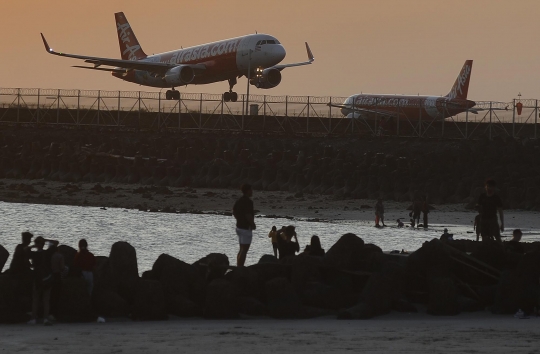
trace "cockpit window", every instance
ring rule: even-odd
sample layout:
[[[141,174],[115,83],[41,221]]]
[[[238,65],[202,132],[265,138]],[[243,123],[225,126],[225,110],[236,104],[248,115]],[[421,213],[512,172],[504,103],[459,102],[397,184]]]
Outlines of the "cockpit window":
[[[267,44],[276,44],[276,41],[274,40],[267,40]]]
[[[261,45],[267,44],[267,41],[266,40],[262,40],[261,43]]]
[[[258,41],[256,44],[256,45],[260,45],[262,41]]]

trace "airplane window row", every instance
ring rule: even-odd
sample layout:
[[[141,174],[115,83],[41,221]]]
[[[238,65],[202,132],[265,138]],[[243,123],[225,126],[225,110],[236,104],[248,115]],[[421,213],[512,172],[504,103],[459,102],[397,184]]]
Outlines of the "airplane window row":
[[[279,41],[275,40],[261,40],[256,43],[256,45],[273,44],[280,44]]]

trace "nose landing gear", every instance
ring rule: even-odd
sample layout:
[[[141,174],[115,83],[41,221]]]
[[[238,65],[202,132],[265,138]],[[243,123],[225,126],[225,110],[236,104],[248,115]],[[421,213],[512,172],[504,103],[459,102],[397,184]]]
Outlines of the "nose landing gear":
[[[176,90],[174,88],[171,90],[167,90],[166,93],[166,100],[179,100],[180,98],[180,92]]]
[[[223,101],[228,102],[237,102],[238,98],[238,94],[237,93],[232,91],[232,89],[237,82],[236,77],[232,79],[230,79],[228,80],[230,88],[229,92],[225,92],[223,95]]]

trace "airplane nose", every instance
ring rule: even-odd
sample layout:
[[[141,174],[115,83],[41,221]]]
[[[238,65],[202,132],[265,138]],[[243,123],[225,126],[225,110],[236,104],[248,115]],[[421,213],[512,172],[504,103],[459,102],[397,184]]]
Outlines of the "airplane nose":
[[[276,45],[275,47],[274,54],[275,58],[280,62],[281,61],[285,58],[286,54],[285,48],[281,45]]]

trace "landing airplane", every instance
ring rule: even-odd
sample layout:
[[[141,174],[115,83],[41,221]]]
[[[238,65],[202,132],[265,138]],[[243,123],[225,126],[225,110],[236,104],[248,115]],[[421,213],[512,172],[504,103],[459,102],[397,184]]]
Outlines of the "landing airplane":
[[[223,100],[237,102],[238,94],[232,90],[238,78],[245,76],[250,78],[250,84],[262,89],[268,89],[278,86],[282,80],[281,71],[286,68],[311,64],[315,60],[307,43],[305,43],[309,61],[296,63],[277,65],[285,58],[286,52],[283,46],[275,37],[264,34],[254,34],[148,56],[144,52],[123,12],[118,12],[115,16],[121,55],[121,59],[102,58],[57,52],[50,48],[43,34],[41,34],[46,50],[50,54],[83,60],[93,66],[77,66],[73,67],[113,72],[113,76],[126,81],[146,86],[162,88],[173,88],[166,91],[166,98],[178,100],[181,96],[175,87],[191,84],[196,85],[218,82],[227,80],[229,84],[229,91],[223,94]]]
[[[340,108],[343,115],[348,118],[372,118],[376,117],[397,118],[425,117],[425,119],[444,119],[466,111],[476,114],[483,109],[474,109],[475,102],[467,99],[468,90],[472,68],[473,60],[466,60],[453,86],[448,94],[442,97],[438,96],[416,96],[394,95],[360,94],[350,96],[341,104],[328,104],[331,106]]]

